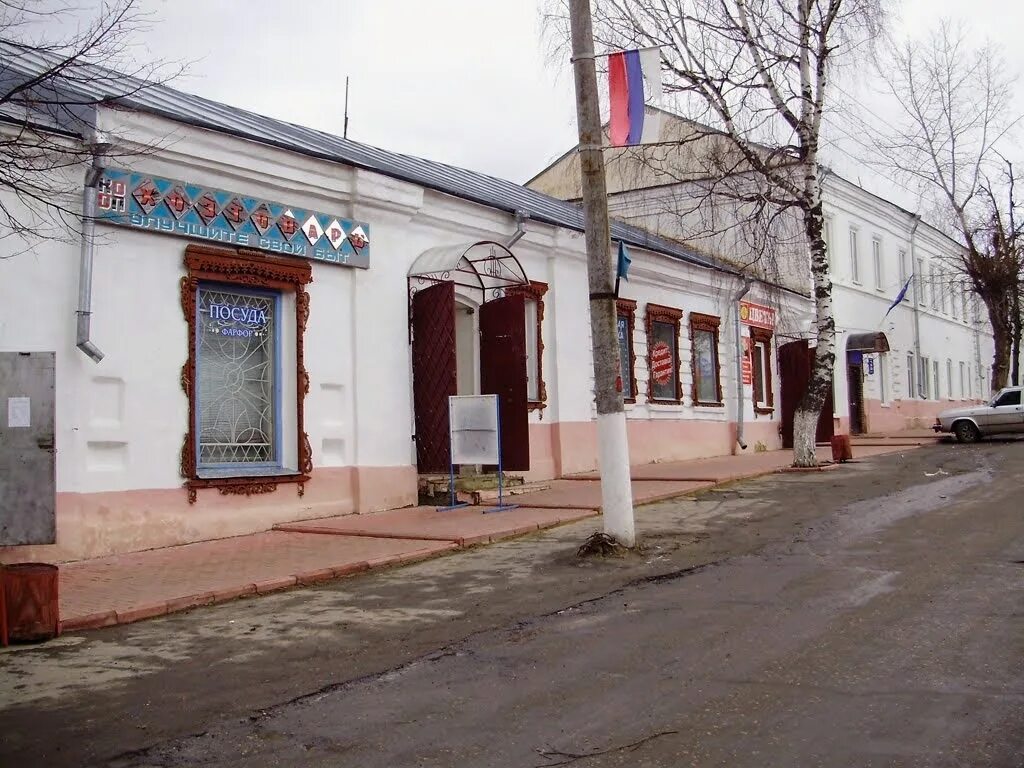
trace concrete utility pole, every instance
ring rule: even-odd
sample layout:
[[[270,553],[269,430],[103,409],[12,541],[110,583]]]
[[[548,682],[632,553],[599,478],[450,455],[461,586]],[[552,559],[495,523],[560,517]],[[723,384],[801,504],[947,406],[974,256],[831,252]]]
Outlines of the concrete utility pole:
[[[593,39],[590,0],[570,0],[569,4],[579,138],[579,147],[590,297],[590,310],[603,515],[605,533],[627,547],[636,546],[625,415],[621,390],[620,359],[617,335],[617,313],[614,290],[615,269],[612,258],[607,203],[607,196]]]

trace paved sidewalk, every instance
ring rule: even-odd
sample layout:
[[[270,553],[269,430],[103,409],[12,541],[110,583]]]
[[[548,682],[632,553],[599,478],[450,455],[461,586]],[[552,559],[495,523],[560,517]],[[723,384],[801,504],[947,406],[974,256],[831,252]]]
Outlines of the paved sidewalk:
[[[598,515],[600,510],[600,484],[593,472],[571,478],[545,483],[546,488],[509,497],[515,509],[484,513],[490,507],[468,507],[446,511],[431,507],[416,507],[363,515],[351,515],[282,524],[267,532],[61,565],[60,606],[63,632],[127,623],[194,607],[345,576],[379,567],[401,564]],[[789,450],[637,466],[632,469],[634,501],[639,506],[692,493],[718,484],[783,471],[792,463]],[[855,446],[855,459],[917,447],[892,444],[881,446]],[[819,449],[820,459],[830,459],[830,450]]]
[[[792,452],[787,450],[760,453],[748,452],[735,456],[723,456],[675,462],[663,462],[634,466],[630,469],[635,488],[640,482],[655,481],[669,481],[712,484],[736,481],[760,476],[789,468],[792,463]],[[894,444],[859,446],[854,447],[854,460],[900,450],[905,446]],[[831,447],[818,447],[817,454],[819,461],[831,461]],[[570,476],[572,480],[592,480],[598,477],[598,472],[588,472]]]

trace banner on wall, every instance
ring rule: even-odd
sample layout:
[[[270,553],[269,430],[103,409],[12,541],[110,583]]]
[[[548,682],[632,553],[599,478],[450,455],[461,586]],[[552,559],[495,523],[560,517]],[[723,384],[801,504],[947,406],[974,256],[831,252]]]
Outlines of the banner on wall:
[[[213,242],[352,267],[368,268],[370,253],[369,225],[320,212],[191,183],[106,167],[99,181],[96,194],[96,218],[107,223]]]
[[[752,385],[753,381],[752,346],[751,337],[743,337],[743,356],[741,365],[742,375],[742,381],[743,385]]]

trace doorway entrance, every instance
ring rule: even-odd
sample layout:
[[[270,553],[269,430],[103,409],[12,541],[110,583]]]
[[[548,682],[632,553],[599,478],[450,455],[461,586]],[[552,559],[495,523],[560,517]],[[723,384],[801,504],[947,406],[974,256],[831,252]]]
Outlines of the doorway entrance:
[[[859,435],[865,431],[864,427],[863,368],[863,353],[856,351],[847,351],[847,384],[850,425],[850,434]]]
[[[864,354],[879,355],[890,351],[887,338],[883,332],[852,333],[847,339],[846,348],[848,403],[851,435],[865,434],[869,428],[866,416],[864,397]],[[881,377],[880,362],[878,377]],[[880,397],[884,399],[884,393],[880,393]]]
[[[448,472],[450,464],[448,396],[459,394],[498,394],[503,468],[518,471],[529,470],[529,439],[525,300],[521,294],[505,295],[508,288],[529,283],[516,257],[504,246],[487,240],[473,243],[431,248],[419,256],[408,273],[415,432],[418,471],[422,474]]]
[[[814,364],[815,351],[805,339],[781,345],[779,349],[779,363],[781,383],[781,427],[783,448],[791,449],[793,445],[795,412],[809,384]],[[816,443],[826,443],[830,441],[834,433],[833,409],[833,394],[830,387],[820,414],[816,432]]]

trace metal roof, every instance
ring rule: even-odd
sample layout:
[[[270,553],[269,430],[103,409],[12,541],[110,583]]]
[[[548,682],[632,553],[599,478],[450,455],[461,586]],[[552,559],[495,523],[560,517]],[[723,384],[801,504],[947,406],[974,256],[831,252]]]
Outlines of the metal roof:
[[[434,161],[394,152],[269,117],[183,92],[160,83],[146,83],[127,76],[115,77],[111,70],[95,68],[99,74],[92,79],[82,70],[93,68],[82,64],[73,77],[49,82],[71,102],[80,105],[85,101],[105,102],[161,116],[177,122],[228,134],[303,154],[369,170],[486,206],[510,212],[522,211],[534,220],[582,232],[584,228],[582,208],[574,203],[560,200],[507,180]],[[690,250],[680,244],[618,221],[611,221],[611,238],[696,265],[735,274],[734,268]],[[47,61],[38,51],[0,43],[0,79],[10,78],[15,71],[29,77],[47,68]]]

